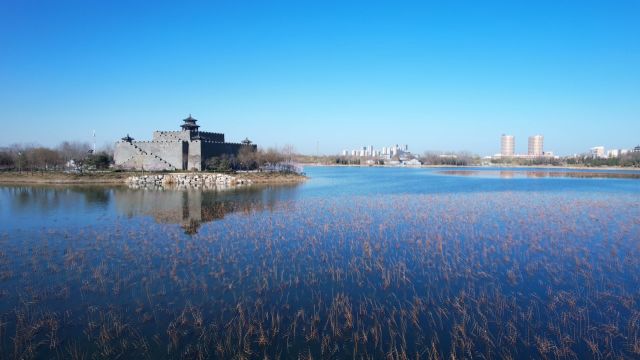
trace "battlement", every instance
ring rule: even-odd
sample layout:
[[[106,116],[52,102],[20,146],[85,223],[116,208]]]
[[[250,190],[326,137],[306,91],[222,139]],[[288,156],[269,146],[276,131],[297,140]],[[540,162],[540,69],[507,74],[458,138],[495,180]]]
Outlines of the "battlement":
[[[234,146],[242,146],[257,147],[257,145],[255,144],[249,144],[233,142],[224,142],[216,141],[198,140],[194,140],[191,142],[194,142],[206,144],[216,144]]]
[[[241,146],[258,147],[254,144],[250,144],[236,143],[232,143],[226,142],[223,144],[233,146]]]
[[[187,141],[191,140],[191,131],[153,131],[153,141],[172,140],[176,140]]]
[[[201,131],[198,133],[202,134],[214,136],[220,136],[224,137],[224,134],[223,133],[207,132]]]
[[[225,141],[224,136],[225,135],[221,133],[205,132],[201,131],[196,134],[196,136],[201,140],[205,141],[209,141],[224,142]]]

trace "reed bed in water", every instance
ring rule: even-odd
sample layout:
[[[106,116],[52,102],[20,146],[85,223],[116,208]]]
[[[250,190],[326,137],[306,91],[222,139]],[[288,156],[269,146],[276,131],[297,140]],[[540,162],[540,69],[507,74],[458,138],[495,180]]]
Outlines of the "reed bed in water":
[[[44,229],[0,235],[0,352],[3,358],[146,358],[231,359],[262,358],[453,359],[466,358],[539,359],[640,358],[640,204],[633,199],[536,193],[473,194],[363,197],[344,199],[312,199],[282,203],[268,211],[247,210],[201,226],[198,233],[189,236],[177,225],[159,225],[147,218],[125,219],[73,229]]]

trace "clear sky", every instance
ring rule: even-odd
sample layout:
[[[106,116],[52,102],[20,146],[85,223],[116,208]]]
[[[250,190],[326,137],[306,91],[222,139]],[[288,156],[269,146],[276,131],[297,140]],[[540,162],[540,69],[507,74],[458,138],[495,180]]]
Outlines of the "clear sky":
[[[467,150],[483,155],[498,153],[501,133],[515,134],[517,151],[525,153],[527,136],[539,133],[545,135],[545,149],[561,154],[579,153],[599,144],[611,148],[627,148],[640,144],[640,1],[417,1],[221,1],[215,2],[63,1],[2,0],[0,6],[0,146],[20,142],[54,145],[63,140],[89,140],[95,128],[99,144],[114,141],[128,133],[138,139],[150,139],[152,130],[175,129],[190,112],[205,130],[225,133],[228,140],[238,141],[247,136],[261,146],[292,144],[301,152],[330,154],[364,145],[409,144],[411,150]]]

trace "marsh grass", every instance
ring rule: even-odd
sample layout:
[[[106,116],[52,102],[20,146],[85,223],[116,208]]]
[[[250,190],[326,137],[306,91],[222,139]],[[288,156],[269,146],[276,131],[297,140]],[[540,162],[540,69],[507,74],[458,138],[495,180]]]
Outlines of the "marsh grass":
[[[425,359],[484,358],[634,358],[640,356],[640,205],[632,199],[549,194],[505,192],[492,194],[458,194],[312,199],[281,203],[266,210],[250,206],[222,218],[224,204],[208,209],[206,216],[222,220],[202,225],[197,233],[187,234],[177,225],[158,224],[147,218],[129,218],[74,229],[42,228],[37,233],[0,235],[0,283],[3,289],[0,319],[0,350],[4,358],[190,358],[292,358]]]

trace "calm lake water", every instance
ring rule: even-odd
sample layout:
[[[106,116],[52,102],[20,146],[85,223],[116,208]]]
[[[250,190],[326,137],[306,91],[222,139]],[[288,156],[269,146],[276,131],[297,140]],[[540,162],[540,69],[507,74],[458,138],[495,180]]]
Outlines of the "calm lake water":
[[[640,172],[527,169],[443,169],[308,167],[309,181],[300,185],[213,191],[82,186],[64,187],[0,186],[0,358],[222,358],[530,358],[640,358]]]

